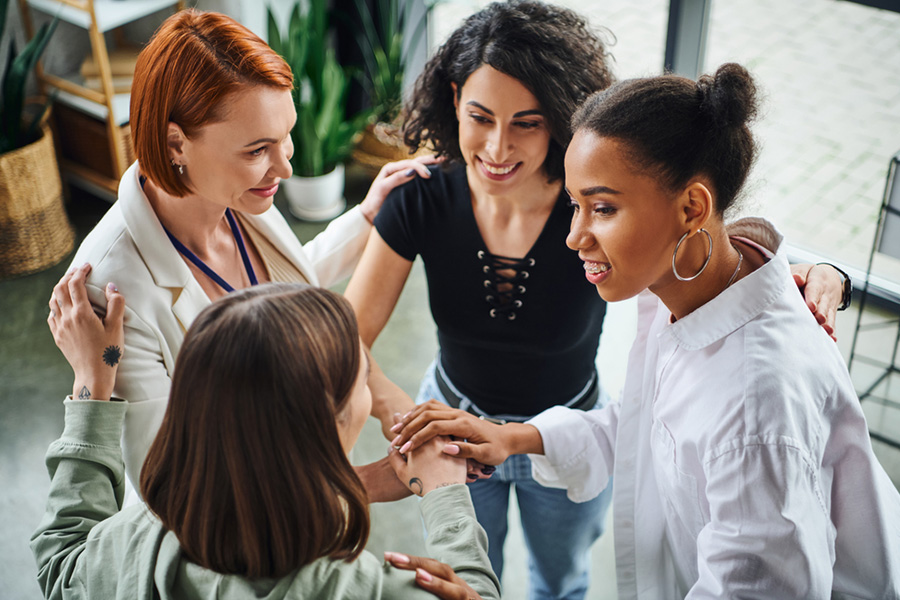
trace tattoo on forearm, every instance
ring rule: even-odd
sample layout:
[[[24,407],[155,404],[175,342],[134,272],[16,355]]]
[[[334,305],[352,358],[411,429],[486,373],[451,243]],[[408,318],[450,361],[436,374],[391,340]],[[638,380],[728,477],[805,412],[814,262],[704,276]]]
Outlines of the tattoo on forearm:
[[[80,399],[90,399],[91,397],[91,393],[89,389],[85,386],[83,386],[78,395],[79,400]]]
[[[108,366],[112,367],[118,364],[122,354],[120,348],[114,345],[112,346],[108,346],[104,351],[102,356],[103,360]]]
[[[443,482],[445,483],[438,484],[436,487],[436,488],[447,487],[456,484],[453,482]]]
[[[408,485],[412,492],[417,495],[421,496],[423,491],[423,484],[419,478],[411,478]]]

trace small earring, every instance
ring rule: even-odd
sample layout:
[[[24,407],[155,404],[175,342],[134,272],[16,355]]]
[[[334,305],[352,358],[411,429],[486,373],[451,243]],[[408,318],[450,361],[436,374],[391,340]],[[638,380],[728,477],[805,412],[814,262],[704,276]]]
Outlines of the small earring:
[[[707,267],[711,257],[712,251],[712,239],[710,233],[702,228],[698,231],[705,234],[708,240],[708,252],[705,261],[699,271],[691,277],[683,277],[677,272],[676,263],[676,259],[679,248],[690,232],[685,232],[679,240],[673,253],[672,262],[672,271],[676,278],[681,281],[690,281],[696,279]]]
[[[173,168],[177,166],[179,174],[179,175],[183,175],[184,173],[184,167],[181,163],[176,165],[175,159],[171,159],[171,164]]]

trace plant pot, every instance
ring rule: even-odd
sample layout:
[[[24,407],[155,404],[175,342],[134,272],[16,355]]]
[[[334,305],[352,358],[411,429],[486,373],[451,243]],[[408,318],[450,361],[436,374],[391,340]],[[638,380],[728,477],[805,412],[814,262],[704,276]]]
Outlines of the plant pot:
[[[64,209],[61,181],[51,133],[47,126],[43,125],[41,138],[30,144],[0,156],[0,279],[28,274],[40,271],[58,263],[72,250],[74,243],[74,232]]]
[[[353,160],[362,165],[374,175],[387,163],[406,159],[431,153],[429,148],[421,148],[413,154],[409,154],[409,149],[403,141],[400,127],[396,124],[379,122],[366,127],[352,155]]]
[[[289,211],[297,218],[308,221],[324,221],[332,219],[342,213],[347,205],[343,197],[344,185],[344,164],[339,164],[335,169],[325,175],[314,177],[306,177],[294,176],[281,182],[281,186],[288,203]]]

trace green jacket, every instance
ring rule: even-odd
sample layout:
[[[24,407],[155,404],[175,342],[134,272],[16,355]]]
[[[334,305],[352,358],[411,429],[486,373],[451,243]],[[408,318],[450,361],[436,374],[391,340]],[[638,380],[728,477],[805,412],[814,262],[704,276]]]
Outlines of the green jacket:
[[[357,598],[368,600],[382,598],[435,598],[414,584],[414,572],[395,569],[365,552],[352,563],[322,558],[280,579],[251,579],[218,573],[198,566],[184,557],[178,541],[143,504],[121,510],[125,478],[120,440],[127,403],[71,400],[66,400],[65,428],[61,437],[50,446],[45,460],[52,480],[46,512],[30,543],[38,566],[38,579],[46,598],[128,599],[207,599]],[[477,521],[466,485],[455,485],[429,492],[420,504],[428,534],[426,544],[429,556],[446,563],[484,598],[499,598],[499,583],[491,569],[487,554],[487,538]]]

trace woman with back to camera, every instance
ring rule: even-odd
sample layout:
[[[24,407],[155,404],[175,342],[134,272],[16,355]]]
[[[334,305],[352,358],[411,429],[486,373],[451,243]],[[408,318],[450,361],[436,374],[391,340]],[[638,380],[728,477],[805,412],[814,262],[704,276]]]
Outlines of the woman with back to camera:
[[[130,301],[125,316],[125,350],[114,391],[130,403],[124,426],[125,463],[129,479],[137,484],[140,466],[164,414],[176,357],[186,329],[201,310],[229,291],[268,281],[303,281],[327,287],[348,276],[356,263],[386,191],[398,181],[409,181],[408,169],[428,173],[418,161],[397,162],[384,168],[363,203],[338,219],[312,241],[302,246],[272,201],[280,181],[292,175],[289,160],[293,152],[290,132],[297,118],[292,99],[293,76],[286,62],[250,31],[226,15],[184,10],[167,19],[139,55],[131,97],[130,122],[137,160],[121,178],[118,199],[76,252],[73,266],[93,265],[87,288],[96,306],[103,306],[103,285],[113,280]],[[381,471],[394,479],[390,468]],[[58,309],[51,298],[51,312]]]
[[[432,167],[430,179],[418,178],[392,192],[377,219],[369,243],[345,293],[358,315],[363,342],[372,344],[388,320],[417,255],[424,261],[432,313],[437,327],[440,354],[426,374],[417,401],[433,398],[491,420],[523,421],[554,405],[590,410],[602,403],[603,394],[595,363],[606,303],[580,281],[584,265],[565,246],[571,214],[563,187],[563,156],[571,136],[569,121],[577,105],[591,93],[612,83],[605,45],[580,16],[570,10],[537,2],[493,3],[467,19],[428,62],[409,103],[404,139],[413,148],[429,141],[437,152],[449,158],[449,169]],[[609,492],[582,504],[570,502],[563,491],[544,488],[532,479],[529,458],[517,455],[501,465],[491,479],[470,484],[476,511],[489,536],[491,561],[497,574],[502,573],[510,488],[515,487],[530,563],[531,597],[581,598],[588,588],[589,547],[601,535]],[[392,414],[408,412],[411,404],[383,405],[374,408],[386,432],[393,426]],[[838,302],[830,287],[822,306]],[[812,275],[837,279],[821,266]]]
[[[409,448],[436,433],[465,437],[470,443],[449,444],[444,451],[493,464],[511,453],[533,453],[534,476],[544,484],[567,489],[572,500],[587,500],[600,492],[614,473],[615,537],[619,598],[900,598],[900,496],[873,454],[866,423],[842,357],[798,297],[784,253],[774,253],[749,238],[769,240],[764,246],[777,247],[782,239],[764,220],[743,220],[726,229],[724,214],[733,207],[757,152],[748,124],[756,112],[756,87],[744,67],[730,63],[696,82],[675,75],[627,81],[591,97],[573,118],[574,135],[566,155],[566,186],[575,210],[567,243],[583,262],[587,279],[607,302],[639,296],[638,336],[632,349],[622,400],[590,414],[554,407],[526,423],[497,427],[432,403],[409,415],[400,442],[421,428]]]
[[[108,286],[109,309],[103,322],[94,314],[83,285],[87,267],[66,275],[64,289],[56,293],[59,310],[49,321],[55,340],[75,370],[75,387],[93,389],[91,399],[67,398],[65,431],[47,453],[51,487],[46,513],[31,542],[45,598],[99,599],[112,598],[338,598],[379,599],[439,597],[449,599],[499,598],[498,584],[486,554],[486,539],[475,517],[467,489],[465,461],[441,454],[441,442],[396,463],[405,480],[414,480],[428,534],[426,550],[444,562],[386,552],[389,567],[364,550],[369,531],[368,496],[347,457],[369,414],[372,399],[367,385],[369,365],[350,305],[334,292],[302,284],[271,283],[232,293],[201,311],[188,331],[177,360],[168,409],[140,474],[143,503],[121,510],[125,476],[120,438],[128,404],[110,400],[117,369],[103,359],[107,349],[123,346],[124,298]]]

